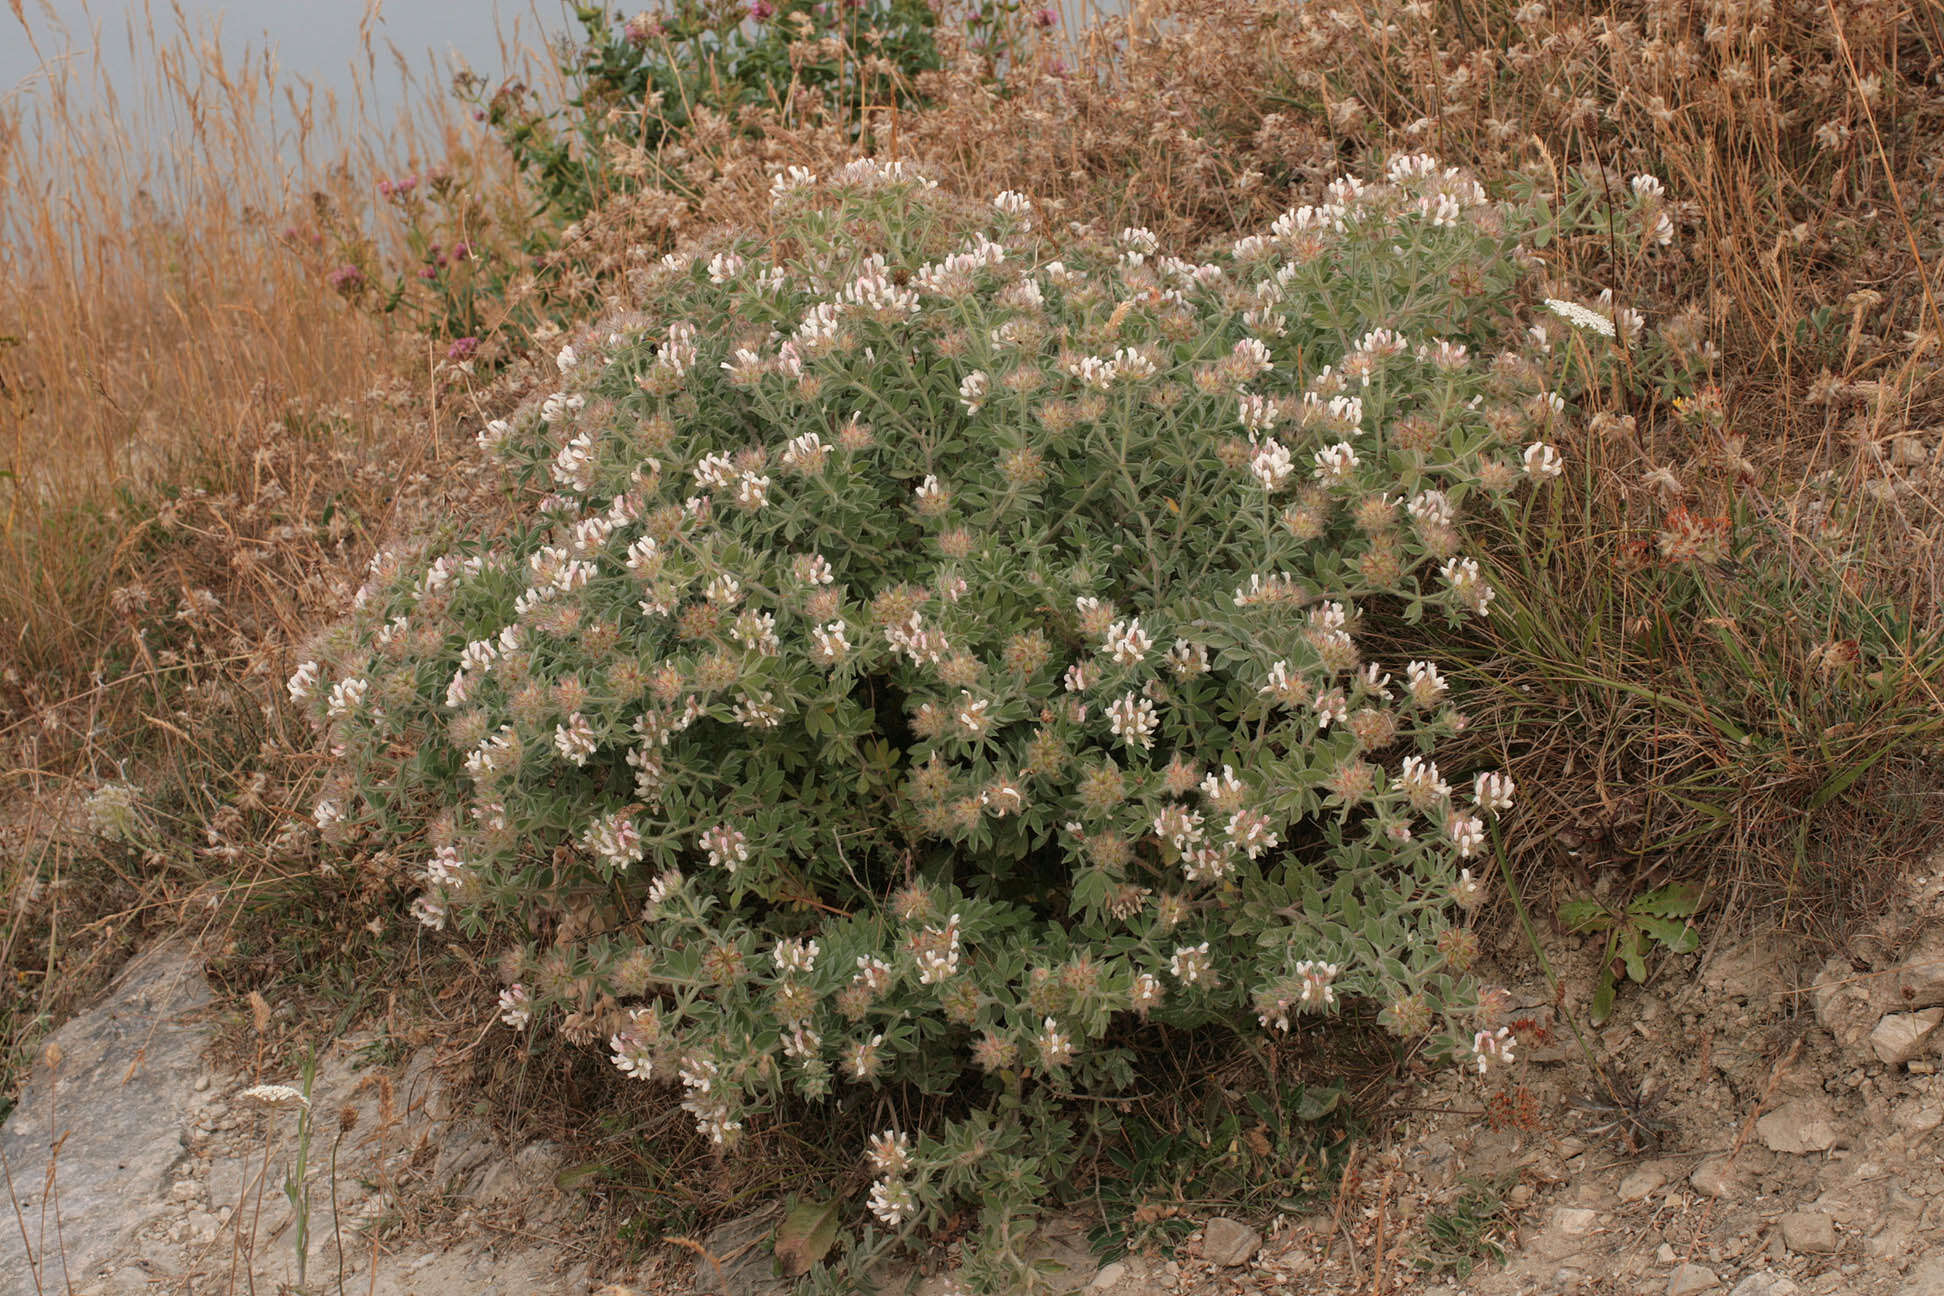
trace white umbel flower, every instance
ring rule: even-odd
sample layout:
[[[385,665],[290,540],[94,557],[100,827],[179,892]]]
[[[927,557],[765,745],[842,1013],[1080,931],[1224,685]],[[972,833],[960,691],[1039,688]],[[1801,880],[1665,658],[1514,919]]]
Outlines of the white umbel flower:
[[[1612,320],[1599,312],[1575,302],[1551,298],[1546,298],[1543,303],[1548,310],[1565,319],[1576,328],[1593,332],[1612,339],[1617,334]]]

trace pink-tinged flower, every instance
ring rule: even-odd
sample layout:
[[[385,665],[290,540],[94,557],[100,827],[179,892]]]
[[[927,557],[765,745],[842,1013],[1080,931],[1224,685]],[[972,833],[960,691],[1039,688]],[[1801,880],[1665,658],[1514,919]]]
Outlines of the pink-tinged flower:
[[[361,269],[355,265],[346,263],[331,271],[327,277],[328,284],[335,290],[347,296],[355,293],[364,286],[365,277]]]
[[[477,351],[480,341],[477,337],[469,336],[456,339],[450,343],[447,353],[448,360],[455,361],[461,361],[469,358]]]
[[[1058,13],[1050,7],[1043,7],[1035,11],[1033,18],[1034,24],[1042,29],[1056,26],[1059,20]]]
[[[1481,1076],[1487,1074],[1491,1067],[1509,1065],[1515,1061],[1515,1042],[1508,1027],[1500,1027],[1491,1031],[1479,1030],[1474,1036],[1472,1050],[1478,1072]]]
[[[626,21],[623,27],[623,38],[628,44],[638,47],[645,45],[652,39],[662,34],[664,30],[662,19],[657,15],[644,11],[637,14]]]
[[[750,17],[759,22],[767,20],[775,14],[775,7],[766,0],[754,0],[749,9]]]

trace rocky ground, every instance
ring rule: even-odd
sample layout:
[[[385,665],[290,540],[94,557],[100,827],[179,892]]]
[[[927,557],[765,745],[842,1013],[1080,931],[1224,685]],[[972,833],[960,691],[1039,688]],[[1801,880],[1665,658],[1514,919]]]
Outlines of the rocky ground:
[[[1208,1220],[1171,1257],[1140,1253],[1095,1270],[1079,1219],[1051,1225],[1043,1244],[1095,1296],[1195,1296],[1263,1292],[1510,1296],[1579,1292],[1642,1296],[1938,1296],[1944,1285],[1944,877],[1914,878],[1903,903],[1823,959],[1776,935],[1723,939],[1703,956],[1670,959],[1645,986],[1624,990],[1613,1019],[1578,1042],[1554,1017],[1543,979],[1509,977],[1526,1058],[1498,1082],[1447,1070],[1403,1095],[1382,1144],[1361,1152],[1333,1210],[1306,1219]],[[562,1159],[546,1144],[509,1148],[458,1109],[431,1048],[401,1055],[381,1038],[348,1037],[320,1058],[311,1084],[306,1211],[285,1194],[298,1139],[298,1107],[265,1105],[248,1094],[257,1077],[212,1062],[212,1042],[224,1012],[187,949],[161,946],[133,962],[103,1002],[56,1033],[1,1137],[15,1226],[0,1229],[0,1295],[279,1292],[298,1284],[299,1219],[306,1221],[304,1291],[410,1294],[762,1292],[780,1290],[767,1276],[768,1216],[717,1230],[699,1261],[685,1254],[624,1272],[605,1271],[585,1207],[555,1184]],[[1595,970],[1590,950],[1553,950],[1568,1004],[1588,1002]],[[924,1296],[954,1292],[947,1255],[907,1286]]]

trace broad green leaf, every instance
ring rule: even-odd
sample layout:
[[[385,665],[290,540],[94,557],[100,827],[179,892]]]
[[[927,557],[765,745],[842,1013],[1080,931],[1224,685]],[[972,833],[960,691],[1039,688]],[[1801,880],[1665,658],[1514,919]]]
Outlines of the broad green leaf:
[[[1609,911],[1597,901],[1582,900],[1563,903],[1559,909],[1559,918],[1569,932],[1579,932],[1600,930],[1611,923]]]
[[[777,1228],[774,1245],[778,1265],[786,1277],[794,1278],[803,1275],[829,1252],[836,1239],[838,1231],[839,1203],[835,1197],[824,1201],[801,1201],[792,1208]]]

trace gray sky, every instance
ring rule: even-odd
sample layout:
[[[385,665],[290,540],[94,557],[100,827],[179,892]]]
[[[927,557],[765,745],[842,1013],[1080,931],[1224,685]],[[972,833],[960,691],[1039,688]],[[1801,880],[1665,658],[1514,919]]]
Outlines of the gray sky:
[[[419,80],[447,80],[456,57],[495,81],[503,71],[498,30],[536,45],[544,14],[546,30],[558,32],[567,26],[560,0],[164,0],[24,0],[29,40],[6,6],[0,4],[0,98],[11,94],[29,104],[46,102],[49,77],[64,77],[78,103],[91,102],[96,51],[102,72],[124,105],[124,119],[140,116],[129,107],[142,102],[144,85],[153,81],[148,25],[166,41],[185,23],[198,42],[217,37],[231,67],[272,51],[282,79],[302,78],[347,100],[358,69],[375,87],[374,119],[389,123],[403,99],[402,76],[386,45],[406,56]],[[367,74],[361,31],[368,21],[379,57]],[[140,120],[126,120],[131,131],[141,129]]]

